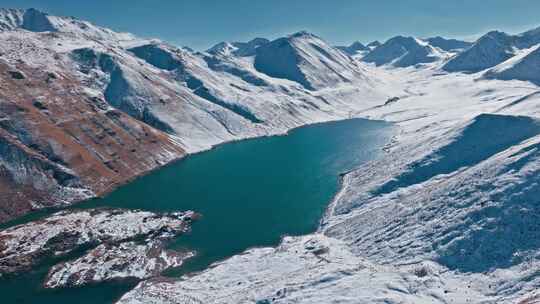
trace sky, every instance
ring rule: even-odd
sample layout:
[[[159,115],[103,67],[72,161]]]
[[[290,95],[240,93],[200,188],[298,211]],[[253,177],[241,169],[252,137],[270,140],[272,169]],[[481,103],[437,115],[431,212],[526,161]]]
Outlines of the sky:
[[[540,0],[534,0],[320,0],[49,0],[0,0],[0,7],[23,8],[33,7],[55,15],[74,16],[117,31],[125,31],[149,38],[158,38],[180,46],[188,46],[199,50],[206,49],[220,41],[246,41],[256,37],[275,38],[302,30],[314,33],[335,45],[347,45],[354,41],[367,42],[375,40],[383,41],[395,35],[407,35],[426,37],[437,35],[472,40],[490,30],[496,29],[514,33],[540,26]]]

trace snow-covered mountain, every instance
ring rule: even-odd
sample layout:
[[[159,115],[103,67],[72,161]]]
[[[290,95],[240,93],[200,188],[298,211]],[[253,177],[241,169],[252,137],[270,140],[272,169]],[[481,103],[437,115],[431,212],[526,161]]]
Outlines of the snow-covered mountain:
[[[339,46],[335,47],[337,48],[349,55],[354,57],[355,56],[361,56],[365,54],[371,50],[370,48],[364,45],[360,42],[356,41],[351,44],[352,45],[346,46]]]
[[[430,63],[438,60],[442,58],[441,52],[424,41],[411,37],[398,36],[388,40],[383,44],[377,47],[362,58],[363,62],[373,63],[377,66],[386,65],[391,65],[397,67],[406,67],[424,63]]]
[[[518,35],[511,35],[498,31],[492,31],[481,37],[467,50],[457,55],[446,63],[443,67],[444,70],[450,72],[468,72],[475,73],[495,66],[504,62],[517,55],[521,54],[520,50],[530,48],[540,43],[540,29],[535,29]]]
[[[277,39],[256,49],[256,53],[254,63],[255,68],[260,72],[272,77],[286,79],[297,82],[309,90],[319,89],[328,86],[333,86],[343,83],[351,83],[358,79],[363,79],[362,70],[352,58],[335,48],[330,46],[320,38],[312,34],[305,32],[299,32],[287,37]]]
[[[475,42],[475,44],[463,52],[457,55],[446,63],[443,67],[444,71],[453,72],[461,71],[468,72],[477,72],[494,66],[514,56],[515,52],[515,38],[512,36],[502,32],[496,31],[492,31],[483,36]]]
[[[366,47],[371,50],[372,50],[380,46],[381,44],[380,42],[376,40],[377,41],[373,41],[367,44]]]
[[[270,41],[264,38],[256,38],[246,42],[222,42],[210,48],[207,52],[214,55],[225,55],[246,56],[250,56],[254,55],[257,48],[270,42]]]
[[[453,39],[447,39],[440,36],[435,36],[437,37],[433,37],[425,39],[425,41],[429,43],[430,45],[441,49],[442,50],[450,52],[457,52],[462,51],[472,46],[474,44],[471,42],[464,41]]]
[[[489,70],[485,73],[485,77],[489,78],[505,80],[516,80],[529,81],[540,85],[540,44],[533,47],[522,51],[518,54],[506,61]]]

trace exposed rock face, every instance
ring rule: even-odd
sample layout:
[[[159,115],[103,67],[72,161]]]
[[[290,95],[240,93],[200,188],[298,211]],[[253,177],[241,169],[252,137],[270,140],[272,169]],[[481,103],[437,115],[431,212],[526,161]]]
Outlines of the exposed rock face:
[[[146,236],[150,240],[157,240],[170,238],[188,230],[195,213],[190,211],[163,215],[142,211],[132,211],[117,209],[93,209],[72,212],[68,211],[62,211],[41,220],[9,228],[0,232],[0,275],[14,274],[29,269],[47,257],[62,255],[79,248],[105,242],[113,244],[119,243]],[[126,247],[111,247],[119,253],[111,253],[112,257],[118,259]],[[129,253],[139,257],[152,249],[142,247],[139,254]],[[105,246],[95,253],[101,253],[109,247]],[[155,256],[150,252],[149,257]]]
[[[172,267],[177,267],[181,265],[185,259],[192,257],[195,254],[191,252],[183,252],[183,253],[165,250],[165,242],[162,240],[146,240],[142,244],[135,242],[125,242],[117,245],[108,243],[100,245],[83,256],[75,260],[58,264],[52,267],[48,274],[44,284],[44,288],[58,288],[73,287],[102,282],[116,280],[137,280],[146,279],[158,275],[165,270]]]

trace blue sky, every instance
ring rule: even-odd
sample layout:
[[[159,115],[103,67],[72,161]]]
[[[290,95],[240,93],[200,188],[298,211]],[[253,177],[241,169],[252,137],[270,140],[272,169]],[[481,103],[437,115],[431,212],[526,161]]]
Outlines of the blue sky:
[[[120,31],[128,31],[146,37],[157,37],[175,44],[188,46],[198,49],[204,49],[220,41],[240,41],[258,37],[273,38],[301,30],[313,32],[334,44],[348,44],[355,40],[367,42],[377,39],[383,41],[392,36],[400,34],[424,37],[438,34],[451,37],[472,38],[491,29],[498,29],[510,32],[520,32],[540,25],[540,0],[386,0],[275,0],[270,1],[256,0],[72,0],[0,0],[0,6],[25,8],[34,7],[53,14],[75,16]]]

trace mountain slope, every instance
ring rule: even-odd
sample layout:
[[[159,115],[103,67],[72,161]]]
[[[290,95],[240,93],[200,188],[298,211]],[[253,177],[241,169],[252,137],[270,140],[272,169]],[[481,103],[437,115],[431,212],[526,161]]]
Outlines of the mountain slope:
[[[426,42],[435,47],[437,47],[445,51],[451,52],[462,51],[472,46],[473,44],[474,43],[453,39],[447,39],[440,36],[436,36],[438,37],[433,37],[425,39]]]
[[[370,48],[357,41],[350,44],[352,45],[346,46],[337,46],[336,48],[342,51],[351,56],[362,55],[363,55],[371,50]]]
[[[459,54],[450,60],[443,66],[443,70],[450,72],[456,72],[461,71],[474,73],[494,66],[509,59],[513,56],[515,51],[514,48],[515,41],[514,37],[502,32],[492,31],[477,40],[475,44],[465,51]]]
[[[540,46],[536,46],[529,50],[523,51],[522,54],[517,55],[503,63],[487,71],[485,75],[485,78],[507,80],[516,80],[529,81],[540,85]]]
[[[270,41],[264,38],[255,38],[247,42],[231,42],[233,43],[226,42],[222,42],[210,48],[207,52],[214,55],[223,55],[246,56],[250,56],[254,55],[257,48],[270,42]]]

